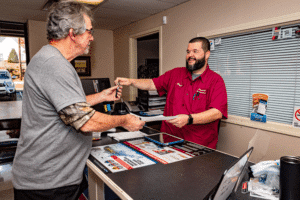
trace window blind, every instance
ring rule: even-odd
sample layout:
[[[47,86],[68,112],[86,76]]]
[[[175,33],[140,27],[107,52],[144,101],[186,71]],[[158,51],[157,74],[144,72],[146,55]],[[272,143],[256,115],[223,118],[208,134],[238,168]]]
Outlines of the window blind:
[[[211,53],[210,57],[208,61],[210,68],[221,75],[225,81],[228,98],[228,111],[230,115],[235,115],[249,118],[252,111],[252,93],[264,93],[269,95],[266,114],[267,116],[267,121],[277,122],[287,124],[292,124],[293,118],[294,106],[300,106],[300,82],[299,59],[300,38],[296,38],[294,30],[298,30],[296,26],[281,27],[281,29],[289,28],[293,29],[291,38],[272,40],[272,29],[221,38],[221,44],[215,46]]]

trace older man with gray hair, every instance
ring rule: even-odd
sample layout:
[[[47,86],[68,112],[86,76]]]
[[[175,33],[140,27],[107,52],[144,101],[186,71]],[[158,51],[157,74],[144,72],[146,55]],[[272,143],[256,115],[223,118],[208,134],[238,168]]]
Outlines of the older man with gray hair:
[[[14,195],[15,199],[77,199],[87,186],[83,171],[92,146],[92,131],[104,131],[114,127],[121,126],[130,131],[136,131],[142,128],[144,124],[139,118],[132,115],[112,116],[95,111],[91,106],[106,101],[112,101],[120,99],[122,87],[115,97],[117,86],[113,87],[92,95],[85,96],[80,80],[74,68],[70,63],[75,57],[88,52],[90,43],[93,39],[92,17],[90,9],[82,4],[74,1],[63,1],[55,4],[49,14],[47,25],[47,33],[49,44],[41,48],[39,52],[33,57],[26,70],[24,88],[21,131],[12,171],[13,175]]]

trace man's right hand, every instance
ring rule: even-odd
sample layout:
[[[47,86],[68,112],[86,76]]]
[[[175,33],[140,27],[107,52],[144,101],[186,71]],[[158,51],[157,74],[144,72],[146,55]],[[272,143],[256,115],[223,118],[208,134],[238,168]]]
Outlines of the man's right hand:
[[[124,85],[128,86],[132,84],[132,79],[125,78],[117,77],[115,81],[114,80],[115,85],[121,84],[119,85]]]
[[[141,129],[142,129],[145,123],[145,122],[140,120],[139,117],[129,114],[125,115],[126,119],[124,124],[121,126],[131,132],[140,130]]]

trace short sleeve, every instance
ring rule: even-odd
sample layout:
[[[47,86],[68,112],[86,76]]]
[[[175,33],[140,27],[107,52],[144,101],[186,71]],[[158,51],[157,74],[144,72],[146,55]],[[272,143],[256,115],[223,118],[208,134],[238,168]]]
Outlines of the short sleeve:
[[[225,85],[224,81],[220,75],[216,76],[215,85],[214,83],[211,89],[211,101],[209,107],[218,109],[222,114],[223,116],[223,118],[228,118],[228,111],[227,98],[227,94]]]
[[[44,71],[41,75],[43,76],[42,87],[42,92],[47,99],[51,102],[57,111],[59,111],[65,107],[75,103],[86,102],[86,98],[84,92],[82,88],[81,82],[75,70],[71,64],[67,61],[63,62],[59,62],[59,60],[54,61],[52,59],[50,64],[48,60],[45,64]]]
[[[156,78],[154,78],[152,79],[156,87],[157,91],[159,95],[160,96],[161,96],[167,93],[169,82],[170,84],[170,79],[172,75],[172,70],[166,72],[162,75]]]

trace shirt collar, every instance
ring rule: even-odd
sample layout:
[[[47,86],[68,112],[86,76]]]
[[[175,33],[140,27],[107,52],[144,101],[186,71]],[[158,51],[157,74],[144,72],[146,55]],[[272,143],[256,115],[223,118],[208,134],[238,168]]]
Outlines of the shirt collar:
[[[204,82],[207,76],[208,73],[209,75],[209,71],[212,71],[209,69],[209,65],[207,63],[207,66],[204,72],[198,77],[193,81],[195,81],[199,79],[203,82]],[[190,72],[186,69],[186,78],[189,78],[192,82],[192,76]]]

